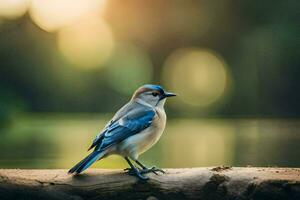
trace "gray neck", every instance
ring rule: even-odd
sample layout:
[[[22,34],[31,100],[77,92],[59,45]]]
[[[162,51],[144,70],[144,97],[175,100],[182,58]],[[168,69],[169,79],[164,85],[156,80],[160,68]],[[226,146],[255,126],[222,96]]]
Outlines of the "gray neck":
[[[154,107],[150,104],[139,98],[135,98],[134,101],[142,105],[153,108]]]
[[[137,99],[134,99],[134,101],[142,105],[153,108],[157,107],[158,108],[164,109],[164,105],[166,101],[166,99],[164,99],[158,102],[156,106],[154,106],[139,98],[135,98]]]

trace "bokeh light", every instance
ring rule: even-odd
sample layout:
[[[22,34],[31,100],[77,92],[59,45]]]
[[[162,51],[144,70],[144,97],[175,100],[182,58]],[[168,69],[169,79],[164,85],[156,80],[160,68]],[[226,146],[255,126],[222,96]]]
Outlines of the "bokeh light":
[[[235,148],[236,144],[235,137],[235,126],[229,123],[220,123],[220,121],[206,120],[201,121],[197,120],[193,120],[177,120],[171,121],[167,127],[165,135],[162,139],[164,143],[162,152],[166,165],[184,167],[184,163],[190,163],[191,168],[192,167],[206,166],[208,162],[210,165],[226,165],[232,163],[235,155]],[[178,152],[178,147],[182,147]],[[184,133],[184,136],[181,134]]]
[[[14,19],[20,17],[26,13],[29,4],[29,0],[0,0],[0,17],[6,18],[9,19]]]
[[[30,15],[33,21],[41,28],[47,31],[54,31],[66,25],[73,23],[78,20],[81,16],[87,15],[89,13],[98,11],[98,13],[103,11],[105,6],[105,0],[32,0],[30,11]]]
[[[111,54],[114,46],[114,39],[110,28],[106,22],[100,18],[91,14],[90,16],[83,18],[75,23],[69,26],[62,28],[58,33],[58,46],[60,50],[67,60],[72,64],[80,68],[87,69],[95,68],[100,66],[107,61]]]
[[[109,66],[108,70],[109,76],[108,80],[111,86],[117,91],[124,94],[132,94],[132,90],[133,91],[143,84],[151,82],[153,72],[152,63],[148,54],[143,49],[138,47],[131,44],[120,44],[117,45],[111,58],[108,64]]]
[[[180,102],[191,107],[205,108],[211,105],[223,96],[226,89],[229,77],[227,71],[225,62],[214,52],[206,49],[188,48],[184,48],[175,51],[166,60],[163,73],[164,79],[166,83],[172,91],[175,91],[180,94],[178,98]],[[182,107],[182,105],[177,107]]]

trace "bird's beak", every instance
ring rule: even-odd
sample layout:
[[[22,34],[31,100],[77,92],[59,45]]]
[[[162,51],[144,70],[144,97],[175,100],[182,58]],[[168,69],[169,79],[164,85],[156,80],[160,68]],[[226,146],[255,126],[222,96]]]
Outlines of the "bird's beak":
[[[178,95],[170,92],[165,92],[164,96],[165,98],[168,97],[173,97]]]

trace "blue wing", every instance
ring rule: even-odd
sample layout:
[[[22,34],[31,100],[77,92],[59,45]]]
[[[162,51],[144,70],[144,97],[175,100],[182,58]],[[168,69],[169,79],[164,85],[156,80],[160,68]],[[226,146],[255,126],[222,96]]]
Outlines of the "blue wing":
[[[127,138],[133,135],[138,133],[147,128],[151,125],[155,112],[152,110],[148,110],[142,112],[129,114],[115,123],[112,124],[104,135],[101,145],[98,150],[102,150],[107,148],[122,141]]]
[[[142,131],[150,126],[155,115],[155,111],[151,108],[143,106],[139,104],[135,104],[134,106],[130,106],[125,108],[126,112],[121,112],[114,117],[112,121],[106,125],[105,129],[96,137],[91,147],[90,148],[96,146],[95,150],[96,149],[101,151],[111,146],[120,142],[129,137]]]

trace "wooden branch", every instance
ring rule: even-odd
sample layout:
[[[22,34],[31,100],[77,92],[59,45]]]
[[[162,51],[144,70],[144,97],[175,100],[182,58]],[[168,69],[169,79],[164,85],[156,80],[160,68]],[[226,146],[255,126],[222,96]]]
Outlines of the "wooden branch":
[[[149,174],[150,180],[146,182],[141,182],[119,170],[98,170],[94,169],[88,170],[82,174],[77,176],[68,175],[66,170],[30,170],[4,169],[0,170],[0,200],[21,199],[41,199],[45,200],[50,199],[59,200],[108,199],[143,199],[147,200],[164,199],[201,199],[205,200],[226,199],[245,200],[249,199],[254,200],[284,199],[294,200],[300,200],[300,169],[284,168],[251,168],[253,167],[241,168],[217,167],[215,168],[168,169],[166,169],[167,174],[157,176],[153,174]]]

